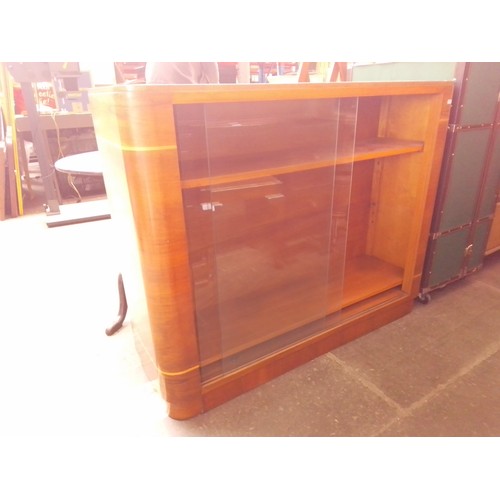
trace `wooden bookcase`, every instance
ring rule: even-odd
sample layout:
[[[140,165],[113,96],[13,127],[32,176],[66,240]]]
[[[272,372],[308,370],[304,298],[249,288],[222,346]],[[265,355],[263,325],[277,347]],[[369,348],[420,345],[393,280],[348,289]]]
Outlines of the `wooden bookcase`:
[[[104,177],[113,217],[123,245],[122,267],[128,298],[135,293],[148,307],[137,306],[134,327],[152,351],[172,419],[186,419],[214,407],[336,347],[408,313],[418,293],[447,127],[452,93],[452,83],[410,82],[275,85],[127,86],[94,89],[91,94],[91,104],[98,145],[108,164]]]
[[[485,255],[489,255],[500,250],[500,194],[497,194],[497,199],[491,227],[487,242]]]

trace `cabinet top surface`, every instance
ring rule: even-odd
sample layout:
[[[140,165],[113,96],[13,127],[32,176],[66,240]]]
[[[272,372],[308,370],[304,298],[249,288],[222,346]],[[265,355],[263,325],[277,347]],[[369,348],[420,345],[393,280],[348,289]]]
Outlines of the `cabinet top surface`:
[[[243,101],[318,98],[330,98],[397,95],[434,94],[443,94],[450,99],[454,83],[441,81],[433,82],[420,82],[366,82],[283,84],[229,84],[179,85],[165,84],[119,85],[93,88],[90,92],[95,96],[112,94],[134,99],[147,97],[152,98],[167,99],[174,104],[183,104],[199,102]]]

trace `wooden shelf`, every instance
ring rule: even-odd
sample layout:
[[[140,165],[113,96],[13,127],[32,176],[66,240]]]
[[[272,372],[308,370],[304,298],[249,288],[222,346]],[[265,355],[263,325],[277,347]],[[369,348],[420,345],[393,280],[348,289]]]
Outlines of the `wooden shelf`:
[[[353,153],[345,152],[338,153],[337,157],[330,151],[321,154],[316,153],[315,158],[302,161],[301,158],[307,158],[307,152],[299,151],[293,151],[294,160],[290,160],[291,152],[285,156],[279,152],[259,159],[254,158],[214,159],[213,162],[218,164],[217,170],[229,172],[226,174],[222,174],[211,177],[205,177],[181,180],[182,189],[187,189],[233,183],[269,176],[276,176],[296,172],[331,167],[335,165],[344,165],[356,162],[423,151],[423,143],[419,141],[409,141],[381,138],[371,140],[359,142]]]
[[[346,262],[346,267],[343,292],[342,307],[344,308],[400,285],[403,279],[403,271],[402,269],[374,257],[365,255],[351,259]]]
[[[330,314],[336,313],[343,309],[401,285],[403,277],[403,270],[374,257],[363,255],[349,260],[346,265],[342,297],[328,306],[326,295],[326,282],[322,288],[304,278],[299,291],[296,287],[287,296],[287,289],[269,288],[264,292],[260,287],[258,296],[251,290],[246,294],[233,295],[238,297],[223,305],[224,315],[223,322],[225,326],[220,343],[223,347],[221,355],[202,360],[202,366],[213,364],[223,358],[234,355],[319,320]],[[214,329],[213,334],[218,340],[221,334]],[[215,309],[210,313],[215,317],[218,313]],[[261,324],[264,317],[266,324]]]

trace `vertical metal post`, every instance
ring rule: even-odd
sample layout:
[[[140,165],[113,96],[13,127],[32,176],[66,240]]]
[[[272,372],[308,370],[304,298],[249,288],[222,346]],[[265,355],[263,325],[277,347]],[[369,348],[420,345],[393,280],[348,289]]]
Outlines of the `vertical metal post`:
[[[32,86],[31,82],[24,81],[20,83],[22,90],[34,146],[38,158],[46,199],[46,211],[47,215],[52,215],[60,213],[58,197],[54,182],[55,171],[51,165],[50,156],[46,136],[41,127],[38,112],[34,98]]]

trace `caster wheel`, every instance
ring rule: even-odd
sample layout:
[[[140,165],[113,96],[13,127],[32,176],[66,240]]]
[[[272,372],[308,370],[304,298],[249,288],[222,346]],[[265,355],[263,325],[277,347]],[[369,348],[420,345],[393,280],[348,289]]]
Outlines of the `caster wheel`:
[[[428,293],[420,293],[418,297],[419,302],[423,304],[427,304],[430,302],[431,298],[430,294]]]

